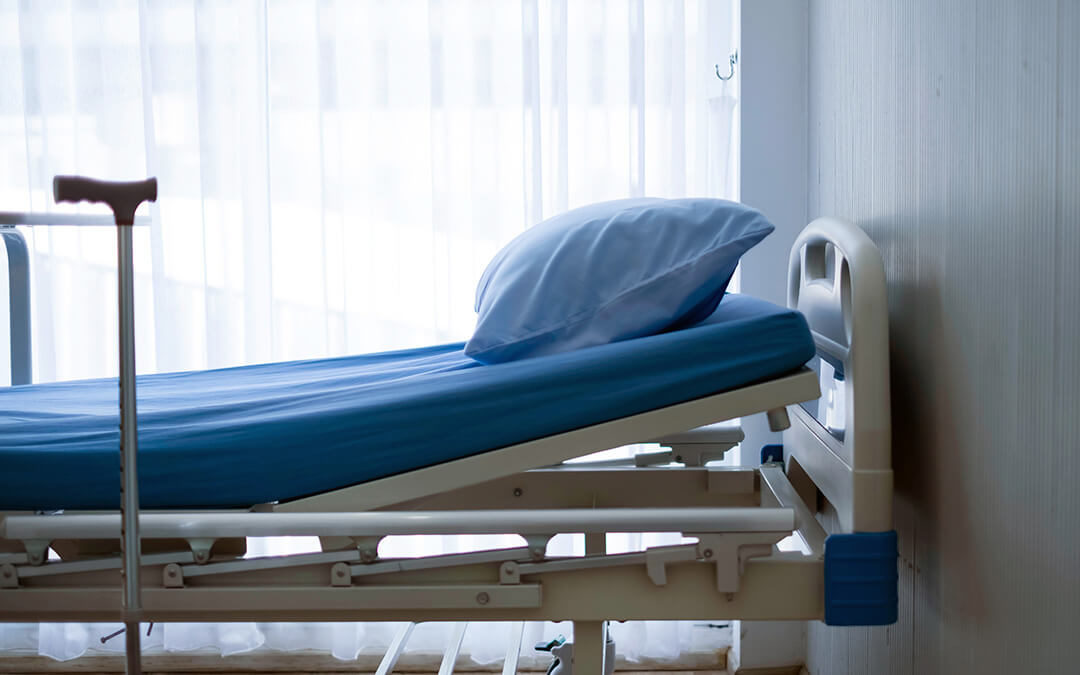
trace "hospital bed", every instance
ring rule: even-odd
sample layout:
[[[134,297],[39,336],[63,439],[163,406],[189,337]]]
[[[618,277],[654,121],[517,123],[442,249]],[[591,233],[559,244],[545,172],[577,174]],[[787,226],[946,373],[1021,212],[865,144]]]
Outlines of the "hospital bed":
[[[358,356],[138,377],[121,365],[130,416],[138,384],[138,475],[126,463],[124,503],[118,478],[117,380],[15,385],[0,392],[0,621],[406,621],[379,671],[390,672],[415,621],[574,621],[574,671],[600,673],[607,653],[606,620],[815,619],[834,625],[889,625],[897,614],[896,536],[893,529],[886,299],[882,257],[868,237],[851,223],[823,217],[806,226],[790,250],[787,308],[730,293],[710,320],[690,328],[572,352],[486,366],[464,357],[460,344]],[[29,380],[27,257],[14,224],[101,224],[92,216],[0,214],[0,227],[11,258],[12,328],[13,380]],[[404,559],[380,557],[379,542],[390,535],[514,534],[522,538],[517,547]],[[761,448],[760,465],[730,468],[712,463],[744,439],[737,419],[763,413],[784,443]],[[320,536],[322,552],[244,558],[244,537]],[[679,532],[687,543],[609,554],[606,533]],[[656,446],[626,461],[568,462],[595,452],[639,442]],[[546,545],[559,533],[585,533],[585,556],[550,556]],[[123,283],[124,237],[137,220],[126,204],[119,255]],[[516,667],[521,625],[508,651],[506,673]],[[841,529],[827,534],[817,514],[828,509]],[[776,543],[795,535],[801,551],[780,551]],[[76,197],[108,199],[89,182]],[[121,291],[121,333],[133,331]]]

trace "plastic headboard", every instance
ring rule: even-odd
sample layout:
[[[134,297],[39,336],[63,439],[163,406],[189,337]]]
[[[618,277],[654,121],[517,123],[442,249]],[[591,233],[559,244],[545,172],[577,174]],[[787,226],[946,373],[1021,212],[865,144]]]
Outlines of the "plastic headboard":
[[[856,225],[836,218],[819,218],[803,229],[790,251],[788,281],[788,306],[802,311],[812,330],[823,372],[823,399],[818,406],[835,405],[835,417],[841,421],[842,434],[831,432],[804,407],[793,407],[793,425],[784,435],[785,452],[801,465],[836,508],[844,532],[892,530],[891,504],[892,500],[891,442],[887,297],[883,260],[873,241]]]

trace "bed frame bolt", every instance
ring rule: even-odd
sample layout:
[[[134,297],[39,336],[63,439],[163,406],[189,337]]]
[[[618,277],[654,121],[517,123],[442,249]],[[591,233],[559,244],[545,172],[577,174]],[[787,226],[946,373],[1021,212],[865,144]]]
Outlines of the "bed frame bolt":
[[[516,497],[520,497],[523,495],[523,491],[520,487],[516,487],[513,491],[513,496]]]
[[[713,553],[712,549],[705,549],[702,554],[704,558],[708,559],[712,558],[713,554]]]
[[[487,605],[490,601],[490,595],[486,592],[480,592],[476,597],[476,602],[480,605]]]

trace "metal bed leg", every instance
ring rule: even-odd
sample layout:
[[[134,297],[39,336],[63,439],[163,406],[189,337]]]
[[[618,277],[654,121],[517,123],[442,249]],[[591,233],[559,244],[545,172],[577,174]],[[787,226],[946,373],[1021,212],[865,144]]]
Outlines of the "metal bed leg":
[[[0,236],[6,248],[8,268],[11,385],[31,384],[32,380],[31,323],[29,261],[28,249],[23,234],[13,227],[0,227]]]
[[[572,664],[572,672],[576,675],[605,675],[605,656],[607,649],[607,621],[574,621],[574,632]],[[607,552],[606,533],[586,533],[585,538],[586,555],[602,555]]]
[[[523,634],[525,626],[525,622],[515,622],[511,627],[511,634],[506,656],[502,671],[502,675],[516,675],[523,638]]]
[[[376,671],[375,675],[389,675],[392,671],[404,650],[406,644],[416,625],[414,622],[409,622],[403,626],[401,630],[394,637]]]
[[[606,621],[574,621],[574,634],[572,658],[572,672],[576,675],[605,675],[606,633]]]
[[[455,625],[455,630],[441,663],[438,675],[452,675],[453,673],[456,661],[459,654],[465,632],[468,626],[468,622],[460,622]]]

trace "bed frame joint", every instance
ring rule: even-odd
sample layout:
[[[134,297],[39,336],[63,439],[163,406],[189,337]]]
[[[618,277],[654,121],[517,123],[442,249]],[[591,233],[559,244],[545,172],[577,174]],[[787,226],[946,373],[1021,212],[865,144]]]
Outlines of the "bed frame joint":
[[[554,535],[550,534],[542,534],[540,535],[520,535],[524,539],[529,550],[530,557],[534,560],[539,561],[543,560],[546,556],[546,549],[549,542]]]
[[[196,564],[201,565],[208,563],[210,559],[211,550],[216,540],[212,538],[190,538],[187,542],[192,552]]]
[[[332,587],[348,587],[352,586],[352,574],[350,566],[344,562],[337,562],[331,567],[330,574],[330,582]]]
[[[172,563],[165,565],[162,572],[163,586],[166,588],[184,588],[184,577],[183,568],[178,564]]]
[[[695,547],[681,546],[657,547],[645,549],[645,561],[647,575],[656,586],[665,586],[667,582],[666,568],[668,563],[685,562],[697,559],[699,555]]]
[[[505,585],[520,584],[520,569],[518,563],[514,561],[506,561],[500,566],[499,573],[499,583]]]
[[[358,551],[360,556],[360,562],[365,564],[374,562],[379,559],[378,547],[383,537],[379,536],[374,536],[370,537],[350,537],[350,538]]]
[[[18,571],[14,565],[10,563],[0,564],[0,588],[17,588],[19,585]]]
[[[27,539],[22,542],[30,565],[37,566],[43,565],[47,558],[47,552],[51,544],[51,540],[39,539]]]

